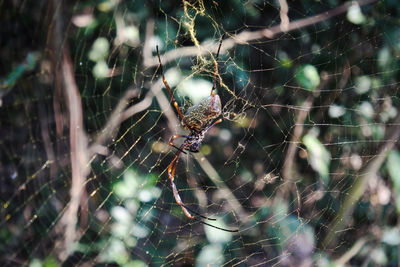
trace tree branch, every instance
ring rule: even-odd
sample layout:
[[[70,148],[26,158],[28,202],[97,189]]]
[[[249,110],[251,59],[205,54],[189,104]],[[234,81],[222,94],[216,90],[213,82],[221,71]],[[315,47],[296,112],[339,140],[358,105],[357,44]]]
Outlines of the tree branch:
[[[360,0],[356,1],[349,1],[340,6],[326,12],[321,13],[314,16],[290,22],[286,27],[281,27],[281,24],[264,29],[252,32],[248,31],[244,31],[236,35],[231,35],[231,37],[224,40],[220,51],[221,55],[238,44],[247,44],[250,42],[265,38],[272,39],[277,35],[284,32],[288,32],[299,29],[322,22],[326,20],[344,13],[353,5],[364,6],[375,2],[378,0]],[[178,58],[196,56],[205,55],[211,52],[216,53],[217,45],[213,42],[206,41],[199,46],[184,47],[169,51],[160,56],[164,65]],[[145,61],[143,65],[147,68],[158,66],[158,61],[157,57],[152,57]]]
[[[104,146],[108,140],[114,136],[118,130],[120,125],[123,121],[127,119],[127,117],[124,111],[129,103],[131,98],[138,96],[138,90],[134,89],[128,89],[123,96],[119,101],[114,110],[111,114],[105,125],[102,130],[100,130],[94,142],[90,145],[89,150],[89,157],[93,156],[93,155],[99,151],[99,146]]]
[[[83,121],[81,99],[79,91],[76,84],[71,60],[68,48],[64,45],[61,69],[63,76],[64,91],[67,101],[67,107],[69,111],[70,146],[72,182],[70,192],[70,201],[62,220],[62,221],[65,226],[64,241],[65,257],[68,256],[72,249],[72,245],[76,238],[77,213],[85,185],[84,184],[90,169],[88,165],[87,142],[87,137],[83,129]]]

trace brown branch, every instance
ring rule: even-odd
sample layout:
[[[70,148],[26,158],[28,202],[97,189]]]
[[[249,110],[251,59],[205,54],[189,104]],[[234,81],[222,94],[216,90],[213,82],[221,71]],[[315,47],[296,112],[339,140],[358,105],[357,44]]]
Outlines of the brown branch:
[[[109,140],[115,135],[118,130],[121,123],[127,118],[124,112],[129,103],[131,98],[138,96],[138,90],[134,89],[128,89],[123,96],[119,101],[114,110],[111,114],[104,127],[101,129],[96,137],[94,142],[90,145],[89,150],[89,157],[94,156],[92,155],[99,152],[99,146],[104,146],[108,140]]]
[[[353,5],[364,6],[375,2],[378,0],[359,0],[357,1],[349,1],[331,10],[318,14],[314,16],[290,22],[287,27],[286,31],[283,31],[281,25],[272,26],[272,27],[252,32],[248,31],[244,31],[236,35],[231,35],[231,37],[224,39],[220,52],[222,54],[233,47],[238,44],[247,44],[250,42],[266,38],[270,39],[275,38],[275,36],[284,32],[288,32],[299,29],[322,22],[336,16],[343,14]],[[216,53],[217,45],[213,42],[207,41],[198,46],[184,47],[169,51],[162,55],[161,59],[164,65],[178,58],[196,56],[205,55],[211,52]],[[154,67],[158,65],[158,60],[156,56],[143,62],[145,67]]]
[[[289,28],[289,21],[288,12],[289,8],[287,3],[286,0],[279,0],[280,7],[280,14],[281,22],[280,27],[283,32],[286,32]]]
[[[151,104],[153,100],[154,95],[153,95],[152,91],[149,91],[146,95],[143,100],[125,110],[122,115],[121,118],[122,122],[123,121],[131,117],[136,114],[141,112],[147,109]]]
[[[295,171],[294,163],[295,161],[295,156],[304,130],[304,126],[303,124],[309,114],[315,99],[319,94],[322,88],[326,86],[329,80],[328,76],[324,71],[321,75],[321,83],[312,95],[308,96],[301,106],[298,112],[293,132],[286,155],[283,165],[282,175],[286,183],[282,190],[283,197],[286,198],[287,191],[291,188],[293,180],[293,174]]]
[[[106,146],[108,141],[114,137],[118,131],[120,126],[122,122],[128,119],[136,114],[141,112],[147,109],[152,103],[154,96],[154,91],[159,92],[155,89],[151,89],[141,101],[127,108],[130,102],[130,99],[138,95],[138,90],[134,89],[129,89],[120,100],[114,110],[111,114],[105,125],[99,132],[94,142],[90,145],[89,149],[89,157],[91,157],[95,154],[107,155],[108,153]],[[153,85],[152,88],[157,86]]]
[[[294,160],[298,146],[300,142],[300,139],[303,133],[304,128],[303,124],[309,113],[314,101],[315,97],[310,95],[303,103],[300,110],[298,112],[292,137],[289,143],[289,145],[283,165],[282,175],[284,180],[287,182],[292,182],[292,174],[294,170],[293,163],[294,165]]]
[[[63,51],[63,56],[61,68],[63,79],[64,92],[67,102],[67,106],[69,113],[70,143],[71,167],[72,179],[70,193],[70,201],[62,220],[63,224],[65,225],[64,242],[64,250],[63,257],[66,258],[71,251],[72,244],[76,239],[77,214],[83,190],[86,177],[89,174],[87,147],[87,138],[83,128],[83,123],[81,99],[80,94],[75,81],[74,73],[68,47],[65,44]]]
[[[153,47],[151,47],[151,45],[150,40],[153,35],[154,29],[155,24],[153,19],[149,19],[146,25],[146,31],[144,43],[143,48],[143,62],[144,66],[147,66],[151,64],[152,63],[148,61],[150,60],[151,62],[152,57],[152,53]]]
[[[62,216],[55,228],[56,235],[64,236],[64,239],[56,239],[55,246],[59,260],[64,261],[70,253],[72,248],[72,244],[76,239],[76,231],[78,211],[82,193],[84,189],[84,182],[88,171],[86,155],[86,136],[83,130],[82,112],[80,95],[75,82],[71,60],[68,49],[64,46],[65,34],[63,23],[63,1],[53,0],[49,2],[49,14],[52,14],[47,21],[48,29],[47,43],[49,44],[48,55],[51,59],[54,78],[54,89],[53,106],[55,115],[56,131],[57,135],[61,140],[68,122],[65,118],[68,110],[69,116],[70,140],[71,183],[70,196],[70,202],[65,208]],[[44,142],[48,142],[47,137],[45,121],[42,120],[43,137]],[[57,160],[57,165],[63,166],[63,157]],[[49,158],[53,157],[52,153],[47,147],[46,152]],[[57,141],[58,150],[61,150],[61,144]]]

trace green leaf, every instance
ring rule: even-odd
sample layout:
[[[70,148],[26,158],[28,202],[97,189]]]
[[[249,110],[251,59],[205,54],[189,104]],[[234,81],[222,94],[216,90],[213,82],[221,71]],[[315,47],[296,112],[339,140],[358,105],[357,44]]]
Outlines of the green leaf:
[[[101,60],[97,62],[93,68],[93,75],[97,78],[104,78],[108,76],[109,74],[109,70],[108,66],[106,62],[102,60]]]
[[[140,182],[139,177],[136,172],[130,169],[126,171],[125,171],[122,182],[120,181],[114,185],[114,190],[115,192],[119,197],[124,199],[131,198],[137,195],[139,190],[140,190]]]
[[[387,160],[387,166],[388,172],[393,184],[396,196],[395,196],[397,212],[400,213],[400,153],[398,150],[394,150],[389,153]]]
[[[377,60],[377,64],[380,69],[381,70],[386,71],[384,70],[389,70],[388,66],[393,66],[393,61],[395,58],[390,50],[390,48],[386,46],[382,48],[381,48],[378,53],[377,56],[378,56]]]
[[[132,216],[127,209],[121,206],[114,206],[111,211],[112,217],[119,223],[126,225],[130,225],[133,220]]]
[[[204,225],[206,236],[210,243],[226,243],[230,241],[231,241],[233,235],[231,232],[223,231],[220,230],[206,225]],[[229,228],[224,224],[222,220],[218,220],[214,222],[213,221],[213,225],[217,227],[226,228],[224,229]]]
[[[396,246],[400,244],[400,229],[396,228],[398,227],[393,227],[391,228],[387,228],[383,230],[382,237],[382,242],[392,246]]]
[[[314,91],[318,86],[320,83],[320,78],[319,74],[317,70],[313,65],[307,64],[302,66],[297,69],[295,74],[295,78],[298,84],[302,87],[310,91]]]
[[[101,1],[98,5],[97,7],[99,11],[104,12],[109,12],[113,10],[117,4],[117,2],[116,1],[108,0],[104,0],[106,1]]]
[[[347,13],[347,19],[352,23],[358,25],[362,24],[366,22],[366,18],[363,14],[360,7],[356,2],[355,4],[351,5],[348,10]]]
[[[147,264],[140,260],[134,260],[130,261],[123,266],[127,267],[144,267],[148,266]]]
[[[53,256],[49,256],[44,260],[43,265],[43,267],[57,267],[58,265],[56,260]]]
[[[362,116],[371,119],[373,117],[375,112],[374,109],[373,105],[369,102],[368,101],[364,101],[357,107],[356,112]]]
[[[22,75],[24,74],[24,72],[33,70],[39,58],[39,54],[35,52],[32,52],[27,54],[25,61],[14,68],[5,78],[0,80],[0,96],[5,95],[8,91],[5,89],[11,89]]]
[[[91,61],[97,62],[103,60],[103,61],[107,58],[109,51],[110,45],[107,39],[103,37],[99,37],[101,38],[97,38],[93,44],[89,52],[88,56]]]
[[[278,54],[278,57],[280,65],[285,68],[289,68],[292,67],[293,63],[292,61],[286,52],[282,51],[281,50]]]
[[[339,105],[334,104],[329,107],[328,113],[331,118],[338,118],[342,116],[346,113],[346,111],[344,107],[340,105]]]
[[[221,245],[217,244],[212,244],[204,247],[203,247],[198,256],[196,260],[195,266],[221,266],[224,262],[224,256],[223,251]]]
[[[103,252],[101,253],[99,258],[101,262],[115,262],[118,264],[123,265],[127,263],[129,259],[129,254],[122,240],[118,239],[112,238],[110,242],[107,243],[107,246]]]
[[[289,209],[287,201],[281,198],[277,198],[274,204],[272,210],[273,208],[274,217],[275,215],[277,221],[282,220],[287,216]]]
[[[271,241],[275,243],[280,249],[284,249],[294,245],[294,243],[302,242],[303,247],[310,252],[315,245],[315,234],[313,228],[305,222],[300,220],[297,216],[291,215],[286,215],[286,217],[279,218],[274,216],[275,221],[273,225],[268,226],[268,236],[272,237]]]
[[[372,81],[370,77],[365,75],[364,76],[360,76],[356,78],[355,83],[355,91],[359,94],[363,94],[367,92],[371,89],[372,83]]]
[[[373,263],[377,264],[379,266],[387,266],[388,260],[388,258],[383,248],[382,247],[378,247],[376,248],[375,248],[369,253],[370,257],[371,258]]]
[[[395,188],[400,189],[400,152],[397,150],[393,150],[388,154],[387,165],[389,174]]]
[[[41,267],[43,266],[41,261],[39,260],[41,259],[34,258],[34,260],[33,258],[29,264],[29,267]]]
[[[204,79],[186,79],[180,83],[177,88],[177,89],[182,96],[186,96],[190,99],[193,104],[197,104],[198,103],[202,100],[210,95],[209,91],[213,84],[209,81]],[[193,88],[197,88],[194,91]]]
[[[306,147],[308,152],[308,160],[311,166],[320,176],[324,183],[329,183],[329,167],[331,159],[331,156],[329,152],[318,139],[317,137],[312,134],[308,134],[303,137],[303,143]]]

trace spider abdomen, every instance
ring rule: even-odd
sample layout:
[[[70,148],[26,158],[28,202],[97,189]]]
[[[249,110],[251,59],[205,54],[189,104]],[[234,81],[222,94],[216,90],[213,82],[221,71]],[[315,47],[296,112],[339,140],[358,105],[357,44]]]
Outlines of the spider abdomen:
[[[207,126],[216,118],[221,114],[221,101],[219,95],[213,94],[208,97],[203,99],[197,104],[189,108],[184,115],[184,119],[186,124],[190,129],[195,130],[199,132]]]
[[[185,141],[184,145],[184,149],[188,150],[191,152],[195,153],[199,152],[200,147],[202,142],[204,138],[204,131],[198,132],[200,133],[193,132],[189,135]]]

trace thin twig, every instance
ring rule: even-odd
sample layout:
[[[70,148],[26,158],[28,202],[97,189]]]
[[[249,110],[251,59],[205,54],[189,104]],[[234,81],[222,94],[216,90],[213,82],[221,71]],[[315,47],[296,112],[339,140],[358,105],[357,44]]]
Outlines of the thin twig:
[[[121,122],[124,121],[129,118],[136,114],[141,112],[147,109],[152,103],[153,98],[154,96],[152,92],[153,91],[149,91],[143,99],[139,102],[126,109],[122,114],[121,118]]]
[[[334,266],[343,266],[356,255],[357,255],[367,242],[368,240],[368,238],[363,237],[365,238],[361,238],[347,251],[341,257],[334,261],[333,267]]]
[[[292,137],[289,143],[289,145],[284,162],[283,166],[282,175],[286,182],[293,182],[292,175],[294,171],[293,164],[294,164],[294,160],[298,146],[300,142],[300,139],[303,133],[304,128],[303,124],[309,113],[314,101],[315,97],[311,94],[303,103],[300,110],[298,112]]]
[[[150,65],[148,61],[151,60],[153,48],[152,49],[150,40],[151,39],[153,35],[154,29],[155,24],[153,19],[149,19],[147,22],[146,27],[146,31],[144,43],[143,48],[143,62],[144,66]]]

